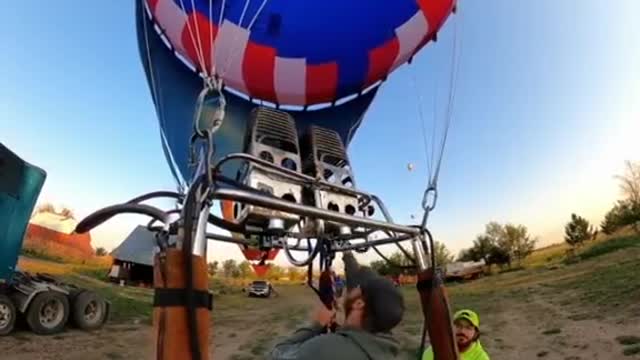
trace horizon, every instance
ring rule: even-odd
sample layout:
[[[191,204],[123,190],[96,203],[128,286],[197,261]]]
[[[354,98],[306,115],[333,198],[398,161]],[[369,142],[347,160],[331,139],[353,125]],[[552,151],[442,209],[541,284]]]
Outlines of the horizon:
[[[447,78],[455,22],[461,41],[460,69],[451,130],[440,175],[439,202],[429,222],[436,239],[444,243],[454,255],[468,247],[489,221],[527,225],[530,234],[539,238],[538,248],[563,241],[564,226],[574,212],[598,227],[604,215],[620,197],[616,175],[622,175],[626,160],[639,160],[640,99],[640,46],[640,25],[633,16],[640,12],[640,2],[625,1],[613,7],[594,0],[582,2],[580,6],[548,0],[523,3],[461,1],[458,14],[445,25],[438,42],[423,49],[410,65],[403,65],[384,83],[348,149],[360,189],[381,196],[397,222],[410,223],[412,213],[417,217],[427,170],[418,105],[422,107],[428,126],[435,111],[441,118],[448,88],[441,78]],[[38,202],[70,207],[79,219],[98,209],[150,191],[176,188],[163,154],[155,112],[137,52],[133,7],[104,2],[91,9],[64,3],[44,14],[36,3],[15,3],[1,15],[0,29],[11,35],[0,47],[6,56],[0,60],[0,141],[25,160],[47,171],[48,177]],[[142,216],[117,217],[92,232],[93,246],[113,250],[138,224],[147,222]],[[238,246],[209,242],[209,261],[231,258],[242,261]],[[282,265],[287,262],[281,253],[275,263]],[[375,254],[367,253],[362,259],[377,260]],[[154,202],[169,207],[171,202]]]

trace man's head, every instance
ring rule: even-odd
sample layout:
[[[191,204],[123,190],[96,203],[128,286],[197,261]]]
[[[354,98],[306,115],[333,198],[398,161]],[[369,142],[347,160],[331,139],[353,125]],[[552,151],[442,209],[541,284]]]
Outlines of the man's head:
[[[345,325],[362,328],[372,332],[388,332],[396,326],[402,319],[404,311],[404,299],[399,290],[394,286],[393,282],[377,274],[368,267],[359,266],[351,253],[346,253],[343,258],[345,265],[345,273],[347,290],[344,303],[345,315]]]
[[[454,322],[456,339],[458,347],[462,352],[469,347],[473,342],[477,340],[480,334],[479,331],[479,316],[474,312],[467,309],[458,311],[454,315]]]

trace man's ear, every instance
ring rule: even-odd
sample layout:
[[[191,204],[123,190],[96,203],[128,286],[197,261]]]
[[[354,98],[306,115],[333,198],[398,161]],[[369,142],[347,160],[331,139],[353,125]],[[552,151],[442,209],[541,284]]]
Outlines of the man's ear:
[[[360,310],[364,309],[365,305],[365,303],[363,299],[359,298],[353,302],[352,307],[353,309],[357,309]]]

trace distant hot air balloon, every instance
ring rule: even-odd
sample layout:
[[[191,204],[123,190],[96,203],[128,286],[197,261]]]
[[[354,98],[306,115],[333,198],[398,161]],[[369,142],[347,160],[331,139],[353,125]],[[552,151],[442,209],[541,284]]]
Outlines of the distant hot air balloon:
[[[408,171],[411,171],[409,172],[413,171],[414,167],[415,166],[411,163],[408,163],[407,167]]]

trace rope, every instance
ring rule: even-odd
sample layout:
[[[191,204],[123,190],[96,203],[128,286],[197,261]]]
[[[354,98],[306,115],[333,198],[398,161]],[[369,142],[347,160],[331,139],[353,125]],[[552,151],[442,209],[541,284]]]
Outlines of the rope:
[[[210,54],[211,70],[206,65],[205,56],[199,29],[198,21],[195,22],[195,34],[190,22],[187,22],[187,28],[192,43],[196,52],[197,61],[204,77],[205,81],[205,86],[209,88],[222,89],[222,79],[228,70],[231,63],[237,56],[239,52],[238,39],[238,33],[235,34],[232,42],[233,46],[231,50],[227,55],[223,66],[218,69],[212,54]],[[264,0],[250,21],[246,29],[250,32],[258,17],[261,13],[266,5],[268,0]],[[238,26],[242,27],[242,24],[246,15],[251,0],[246,0],[245,4],[239,20]],[[218,27],[221,27],[224,17],[226,0],[221,1],[220,15],[218,21]],[[213,16],[213,0],[209,0],[209,19],[212,20]],[[214,45],[213,30],[210,25],[209,30],[211,45],[212,49]],[[180,6],[182,11],[186,13],[184,0],[180,0]],[[191,0],[192,11],[196,12],[195,4],[194,0]],[[219,79],[217,80],[213,79],[215,73]]]
[[[201,67],[205,76],[205,78],[209,78],[210,76],[207,71],[208,69],[206,65],[205,55],[203,51],[202,45],[197,17],[195,16],[194,15],[196,32],[196,36],[198,43],[198,45],[200,49],[201,59],[202,62]],[[192,8],[193,13],[197,15],[197,11],[195,7],[194,0],[191,0]],[[211,26],[209,26],[210,30],[210,34],[211,32]]]
[[[445,111],[445,117],[444,134],[440,143],[435,172],[431,173],[431,168],[430,171],[429,182],[423,198],[423,208],[425,212],[423,218],[421,227],[428,239],[429,248],[431,257],[431,266],[434,272],[434,278],[436,275],[436,269],[435,244],[434,240],[426,225],[430,211],[434,209],[437,201],[437,186],[445,148],[453,115],[453,105],[455,98],[457,86],[457,79],[459,72],[459,62],[457,61],[459,56],[458,49],[459,44],[458,39],[458,20],[454,25],[454,34],[452,50],[449,93],[447,107]],[[424,351],[427,332],[427,319],[425,318],[423,326],[420,348],[417,359],[421,359]],[[429,194],[433,194],[433,201],[429,203]],[[426,245],[423,237],[422,245],[426,248]],[[432,154],[434,157],[435,150]]]
[[[225,61],[225,63],[221,70],[222,70],[219,76],[222,78],[226,73],[228,69],[233,51],[230,51],[227,55]],[[251,0],[246,0],[245,3],[244,7],[239,20],[238,22],[238,26],[242,28],[242,23]],[[238,33],[236,33],[233,39],[232,44],[234,44],[234,48],[237,47]]]
[[[437,114],[435,100],[436,95],[434,95],[434,122],[432,130],[433,139],[432,142],[431,162],[429,160],[427,189],[426,189],[423,197],[422,206],[425,211],[422,222],[422,229],[425,229],[430,211],[434,209],[436,205],[438,194],[438,182],[448,136],[452,121],[454,104],[457,87],[456,85],[459,72],[459,53],[458,49],[460,45],[458,38],[458,20],[454,25],[454,30],[450,72],[449,75],[449,92],[444,117],[443,135],[438,145],[438,149],[435,149],[435,143],[436,121]],[[419,114],[423,127],[423,137],[425,142],[424,146],[427,147],[424,125],[424,117],[419,106]],[[415,83],[415,73],[413,78]]]
[[[438,104],[437,100],[438,94],[438,86],[439,82],[437,78],[434,84],[435,88],[434,88],[432,113],[432,135],[431,140],[432,138],[431,145],[431,161],[429,165],[429,171],[428,175],[430,179],[433,172],[433,166],[432,166],[435,161],[434,157],[435,155],[435,142],[437,125],[438,111]]]
[[[231,50],[237,50],[228,53],[225,65],[219,75],[222,79],[228,70],[229,65],[235,58],[238,54],[240,50],[237,42],[238,38],[238,33],[236,33],[233,40],[234,48]],[[250,32],[258,17],[261,13],[265,6],[268,0],[263,0],[261,5],[256,12],[256,13],[251,20],[246,30]],[[239,21],[238,26],[242,27],[242,23],[250,2],[252,0],[247,0],[244,7]]]
[[[210,66],[211,64],[210,75],[216,74],[215,73],[215,68],[213,54],[213,41],[214,43],[213,34],[213,27],[209,25],[209,41],[211,41],[210,50]],[[213,7],[213,0],[209,0],[209,20],[212,21],[213,19],[212,9]]]
[[[188,20],[185,22],[187,23],[187,27],[192,43],[193,44],[196,51],[197,60],[199,63],[201,71],[202,70],[206,77],[206,68],[204,60],[202,54],[202,50],[201,46],[197,46],[193,32],[192,28]],[[186,11],[184,5],[184,0],[180,0],[180,5],[182,10],[186,15]],[[193,11],[195,11],[195,7],[193,7]],[[196,27],[197,25],[197,20],[196,22]]]
[[[458,21],[456,21],[454,25],[454,37],[452,49],[452,57],[450,79],[450,87],[449,98],[446,115],[445,114],[446,122],[444,130],[444,135],[440,145],[440,150],[435,172],[431,181],[431,184],[435,187],[437,187],[437,183],[440,171],[446,143],[453,115],[453,108],[457,87],[456,85],[459,72],[459,53],[458,48],[460,44],[458,40]]]
[[[411,75],[412,84],[414,88],[414,93],[417,97],[417,101],[418,115],[420,121],[421,127],[421,131],[423,138],[423,143],[425,159],[427,163],[428,171],[430,177],[431,171],[431,161],[429,161],[429,156],[427,146],[428,141],[426,133],[425,122],[422,104],[423,100],[422,93],[418,88],[416,77],[416,73],[415,68]]]
[[[255,16],[254,16],[252,20],[249,24],[247,29],[250,30],[253,26],[258,16],[262,11],[266,4],[268,0],[263,0],[262,4],[261,5],[257,11]]]
[[[226,0],[222,0],[221,5],[221,10],[218,23],[218,27],[220,27],[222,24],[223,17],[225,8]]]

